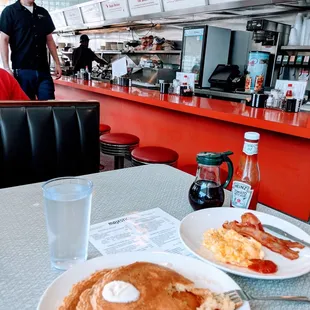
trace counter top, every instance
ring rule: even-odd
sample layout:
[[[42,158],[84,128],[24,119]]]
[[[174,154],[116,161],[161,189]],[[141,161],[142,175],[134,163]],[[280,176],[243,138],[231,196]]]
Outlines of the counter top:
[[[206,117],[232,123],[244,125],[303,138],[310,139],[310,114],[306,112],[292,113],[266,109],[259,109],[248,107],[244,104],[222,100],[212,99],[197,97],[184,97],[175,95],[161,94],[157,91],[146,89],[142,89],[135,87],[123,87],[98,81],[88,81],[73,79],[69,77],[63,77],[59,80],[54,80],[55,84],[61,85],[114,97],[133,101],[162,108],[178,111],[184,113]]]

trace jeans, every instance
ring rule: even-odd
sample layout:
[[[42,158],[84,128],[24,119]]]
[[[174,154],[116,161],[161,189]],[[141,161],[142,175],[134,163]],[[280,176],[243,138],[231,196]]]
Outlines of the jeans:
[[[14,69],[14,75],[23,90],[31,100],[36,100],[36,98],[39,100],[51,100],[55,99],[54,90],[54,84],[51,76],[49,72],[45,72],[27,69]]]

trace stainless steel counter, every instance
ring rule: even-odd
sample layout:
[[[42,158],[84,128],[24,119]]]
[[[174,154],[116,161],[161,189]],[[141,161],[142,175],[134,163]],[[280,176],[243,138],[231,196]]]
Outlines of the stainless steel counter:
[[[198,96],[205,96],[211,98],[231,99],[236,100],[241,102],[245,102],[247,100],[251,100],[251,94],[237,93],[231,92],[227,92],[219,91],[208,89],[195,89],[195,95]]]

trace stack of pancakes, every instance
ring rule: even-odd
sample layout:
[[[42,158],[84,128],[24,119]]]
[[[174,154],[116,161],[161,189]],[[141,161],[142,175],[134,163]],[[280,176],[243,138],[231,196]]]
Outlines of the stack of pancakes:
[[[232,310],[236,308],[236,305],[223,295],[217,295],[206,289],[199,289],[195,287],[193,282],[172,270],[155,264],[143,262],[137,262],[132,264],[114,269],[107,269],[95,272],[89,278],[74,285],[70,293],[64,300],[62,305],[58,310],[115,310],[196,310]],[[131,284],[140,292],[140,296],[137,301],[126,303],[115,303],[107,301],[102,297],[102,293],[104,286],[113,281],[123,281]]]

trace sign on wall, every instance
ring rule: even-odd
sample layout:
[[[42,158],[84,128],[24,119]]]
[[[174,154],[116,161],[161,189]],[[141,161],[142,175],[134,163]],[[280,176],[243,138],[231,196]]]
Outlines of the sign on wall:
[[[104,20],[101,10],[100,5],[100,3],[94,3],[90,5],[85,5],[81,7],[81,10],[83,18],[85,23],[90,23],[99,22]]]
[[[201,6],[205,6],[206,4],[206,0],[163,0],[164,10],[165,11],[172,11],[178,9],[184,9]]]
[[[54,12],[53,14],[53,12],[50,14],[54,24],[56,28],[56,29],[65,27],[67,26],[66,23],[63,12]]]
[[[239,0],[210,0],[208,1],[210,5],[213,4],[219,4],[231,2],[236,2]]]
[[[82,18],[78,7],[67,10],[64,11],[65,17],[67,21],[68,26],[77,26],[75,25],[83,24]]]
[[[131,15],[133,16],[144,15],[149,14],[162,12],[162,4],[160,0],[128,0]]]
[[[106,20],[117,19],[127,17],[129,17],[129,12],[128,5],[126,0],[105,0],[101,3],[104,14]]]

